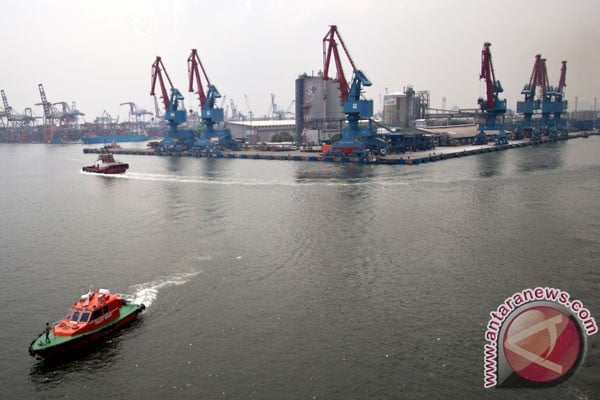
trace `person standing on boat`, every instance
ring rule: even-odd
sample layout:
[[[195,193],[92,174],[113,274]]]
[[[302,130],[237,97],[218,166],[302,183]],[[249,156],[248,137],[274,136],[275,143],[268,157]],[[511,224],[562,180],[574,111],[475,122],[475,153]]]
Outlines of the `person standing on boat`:
[[[45,332],[45,337],[46,343],[50,343],[50,340],[49,335],[51,331],[51,326],[50,328],[49,322],[46,323]]]

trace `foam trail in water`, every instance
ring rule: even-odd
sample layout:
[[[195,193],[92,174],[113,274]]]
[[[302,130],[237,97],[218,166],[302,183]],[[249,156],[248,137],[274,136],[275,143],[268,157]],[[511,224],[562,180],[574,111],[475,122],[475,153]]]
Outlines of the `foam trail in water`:
[[[179,273],[169,277],[162,277],[152,281],[144,283],[132,285],[131,290],[133,293],[133,302],[137,304],[144,304],[148,309],[157,297],[160,289],[173,286],[179,286],[185,284],[192,278],[198,275],[201,271],[194,272]]]

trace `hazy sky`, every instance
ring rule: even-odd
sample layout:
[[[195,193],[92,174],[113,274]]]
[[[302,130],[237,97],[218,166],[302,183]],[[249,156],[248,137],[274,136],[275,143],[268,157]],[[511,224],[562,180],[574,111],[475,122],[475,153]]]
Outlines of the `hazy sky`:
[[[322,40],[331,24],[336,24],[356,64],[374,84],[365,90],[365,97],[375,100],[375,109],[381,109],[380,97],[386,92],[401,91],[408,83],[418,90],[430,90],[432,107],[440,107],[444,96],[448,107],[474,108],[485,89],[479,78],[481,50],[485,41],[490,42],[496,76],[503,84],[509,108],[514,109],[522,88],[529,79],[536,54],[541,53],[546,60],[551,85],[558,84],[561,60],[568,60],[566,96],[571,111],[578,96],[578,109],[592,109],[594,97],[600,97],[600,0],[504,0],[499,2],[470,0],[439,1],[427,0],[312,0],[296,1],[274,0],[120,0],[0,0],[0,34],[1,40],[0,89],[4,89],[14,110],[21,113],[25,107],[32,107],[35,115],[42,115],[37,83],[43,83],[50,102],[75,102],[90,123],[105,110],[114,116],[121,115],[121,121],[127,118],[128,109],[119,103],[131,101],[154,112],[154,103],[150,94],[151,63],[160,55],[174,84],[186,98],[186,108],[197,108],[196,96],[187,92],[187,56],[196,47],[211,81],[227,99],[233,99],[242,113],[247,113],[249,105],[256,117],[268,113],[271,92],[280,107],[286,109],[294,98],[294,80],[302,73],[316,73],[323,69]],[[349,64],[344,64],[347,77],[351,76]]]

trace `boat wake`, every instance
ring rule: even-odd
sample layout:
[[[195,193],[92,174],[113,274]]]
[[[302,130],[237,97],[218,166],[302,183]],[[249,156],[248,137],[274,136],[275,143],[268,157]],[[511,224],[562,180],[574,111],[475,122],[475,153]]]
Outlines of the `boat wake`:
[[[138,304],[144,304],[146,308],[149,308],[156,299],[160,290],[164,288],[175,286],[180,286],[190,281],[194,277],[201,273],[201,271],[196,272],[178,273],[168,277],[161,277],[149,282],[132,285],[130,289],[130,293],[133,292],[132,296],[132,302]]]

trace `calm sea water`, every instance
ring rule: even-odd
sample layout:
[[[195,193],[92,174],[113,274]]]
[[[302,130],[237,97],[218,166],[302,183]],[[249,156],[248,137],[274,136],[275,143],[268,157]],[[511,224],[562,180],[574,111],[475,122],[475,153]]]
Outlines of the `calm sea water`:
[[[527,287],[546,286],[560,288],[579,298],[600,322],[600,136],[416,166],[380,166],[274,161],[120,156],[132,166],[127,175],[110,177],[80,173],[80,168],[96,158],[82,153],[82,145],[0,145],[0,208],[2,219],[0,226],[0,399],[100,398],[105,399],[312,399],[515,398],[600,399],[600,335],[591,336],[585,365],[570,380],[549,390],[483,390],[483,337],[489,314],[510,295]],[[47,364],[29,357],[27,347],[46,322],[61,319],[68,304],[92,286],[134,295],[149,306],[142,318],[111,340],[71,360]]]

